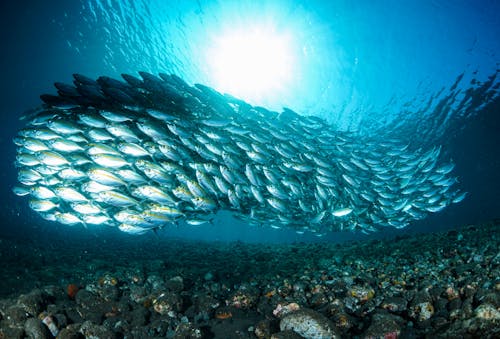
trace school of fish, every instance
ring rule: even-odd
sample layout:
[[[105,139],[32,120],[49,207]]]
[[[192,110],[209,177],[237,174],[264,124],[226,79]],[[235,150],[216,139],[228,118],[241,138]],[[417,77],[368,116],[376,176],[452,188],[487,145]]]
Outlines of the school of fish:
[[[328,231],[361,231],[366,233],[389,227],[402,228],[465,198],[466,193],[452,187],[458,180],[450,175],[455,164],[439,162],[440,146],[425,150],[420,148],[415,149],[394,139],[382,141],[336,130],[322,119],[312,116],[302,116],[286,108],[280,113],[249,105],[243,101],[198,84],[190,86],[176,75],[139,73],[141,78],[126,74],[119,80],[103,76],[95,80],[79,74],[74,74],[74,84],[55,83],[58,95],[41,95],[44,105],[26,117],[27,123],[14,140],[17,147],[16,162],[19,184],[12,189],[16,195],[29,197],[29,206],[45,219],[69,225],[104,225],[118,228],[126,233],[139,234],[178,224],[202,225],[211,221],[217,210],[230,210],[237,217],[253,225],[293,228],[297,233],[312,232],[319,236]]]

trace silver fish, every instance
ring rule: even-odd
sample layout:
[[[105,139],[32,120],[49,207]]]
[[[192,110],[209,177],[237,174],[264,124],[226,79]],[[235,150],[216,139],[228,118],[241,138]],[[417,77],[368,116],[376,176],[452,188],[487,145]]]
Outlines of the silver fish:
[[[210,222],[213,214],[222,209],[230,210],[232,214],[250,224],[293,229],[300,233],[309,232],[319,237],[331,230],[371,232],[381,229],[404,227],[465,198],[466,194],[455,188],[458,180],[451,175],[456,164],[441,161],[441,147],[420,148],[396,139],[382,139],[339,131],[320,118],[300,115],[288,109],[280,113],[252,106],[228,95],[224,96],[205,86],[190,87],[175,77],[165,76],[158,77],[142,72],[141,79],[124,75],[127,84],[105,77],[98,81],[75,75],[77,87],[65,86],[58,96],[41,96],[47,104],[26,119],[27,125],[14,140],[17,150],[16,164],[20,184],[14,191],[19,196],[28,195],[31,200],[30,206],[45,219],[70,225],[77,224],[109,225],[134,235],[159,229],[166,224],[182,222],[198,225]],[[78,105],[69,93],[78,93]]]

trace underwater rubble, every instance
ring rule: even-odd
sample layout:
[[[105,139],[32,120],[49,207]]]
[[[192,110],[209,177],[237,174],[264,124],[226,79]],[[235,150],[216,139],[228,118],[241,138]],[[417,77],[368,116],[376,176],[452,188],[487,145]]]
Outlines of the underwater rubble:
[[[6,239],[0,240],[0,248],[3,261],[0,308],[0,338],[342,338],[417,338],[424,337],[499,338],[500,331],[500,219],[478,225],[470,225],[445,232],[402,236],[391,239],[335,244],[320,243],[270,244],[221,243],[178,240],[149,242],[148,246],[139,242],[86,242],[65,240],[64,247],[56,248]]]

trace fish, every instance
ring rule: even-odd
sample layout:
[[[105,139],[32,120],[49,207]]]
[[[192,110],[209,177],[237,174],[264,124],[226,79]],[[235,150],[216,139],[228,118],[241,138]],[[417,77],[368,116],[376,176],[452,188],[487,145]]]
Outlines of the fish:
[[[56,220],[61,223],[63,224],[70,225],[81,223],[83,224],[83,222],[80,218],[80,217],[70,212],[64,212],[56,211],[54,214]]]
[[[110,227],[135,235],[158,230],[168,225],[204,225],[211,222],[217,212],[224,210],[252,225],[293,229],[299,234],[309,232],[319,237],[330,231],[356,231],[368,233],[391,228],[398,229],[464,200],[467,193],[457,188],[459,181],[453,174],[456,164],[444,158],[441,145],[425,147],[396,139],[362,135],[337,129],[322,118],[302,115],[288,108],[278,112],[251,105],[230,95],[223,95],[209,87],[198,84],[191,86],[175,75],[141,73],[137,76],[122,74],[122,80],[105,77],[95,79],[74,73],[74,86],[56,82],[57,95],[41,94],[44,104],[22,119],[25,123],[13,140],[17,150],[15,165],[20,183],[13,190],[20,200],[27,196],[29,207],[47,220],[68,225],[89,224]]]
[[[23,186],[14,186],[12,189],[13,193],[18,196],[27,196],[33,193],[32,189],[29,188],[31,187]]]
[[[93,195],[94,199],[99,202],[100,202],[116,207],[127,207],[132,206],[138,204],[137,200],[124,193],[112,190],[106,190],[97,193]]]
[[[354,209],[348,208],[341,208],[332,211],[332,215],[336,217],[342,217],[350,214],[353,210]]]
[[[70,163],[65,157],[58,153],[54,151],[41,151],[34,154],[36,155],[36,156],[40,162],[46,165],[52,166],[55,167],[59,167],[63,165],[69,165]]]
[[[58,207],[58,204],[50,200],[30,200],[29,203],[30,208],[38,212],[46,212],[54,209]]]
[[[87,171],[87,175],[89,179],[93,180],[93,181],[103,185],[114,186],[121,186],[126,185],[126,182],[112,172],[106,169],[102,168],[92,168]]]
[[[54,192],[57,196],[65,201],[70,202],[87,202],[88,198],[77,190],[71,187],[61,186],[57,186],[59,187],[54,188]]]
[[[35,186],[31,188],[30,194],[35,198],[41,200],[49,200],[57,198],[57,196],[53,191],[48,188],[44,186]]]
[[[78,127],[78,125],[70,121],[68,121],[64,119],[54,119],[47,122],[47,127],[51,130],[59,135],[66,135],[70,134],[81,133],[82,131],[83,130]]]
[[[76,212],[77,212],[82,215],[93,214],[97,214],[101,213],[101,209],[97,205],[90,203],[70,203],[71,208]]]

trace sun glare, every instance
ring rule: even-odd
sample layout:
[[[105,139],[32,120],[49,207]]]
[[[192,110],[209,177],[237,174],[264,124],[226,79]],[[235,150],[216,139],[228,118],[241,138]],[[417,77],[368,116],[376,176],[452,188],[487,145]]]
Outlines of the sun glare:
[[[284,34],[278,34],[272,30],[249,29],[228,32],[220,35],[216,38],[208,55],[211,76],[215,86],[218,90],[232,94],[245,100],[256,101],[280,91],[290,81],[292,69],[293,57],[290,45],[290,38]]]

